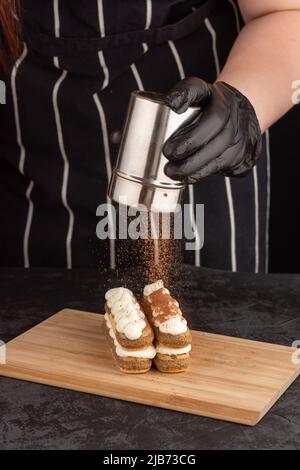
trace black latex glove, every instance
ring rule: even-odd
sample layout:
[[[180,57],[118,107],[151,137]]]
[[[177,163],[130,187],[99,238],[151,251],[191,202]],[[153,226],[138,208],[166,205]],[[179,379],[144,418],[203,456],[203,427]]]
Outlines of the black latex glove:
[[[261,148],[261,130],[254,109],[249,100],[233,87],[223,82],[217,82],[213,85],[195,77],[185,79],[176,84],[166,96],[166,102],[176,113],[183,113],[190,105],[197,105],[201,106],[201,111],[193,121],[183,126],[174,133],[170,137],[164,144],[163,153],[169,161],[165,167],[165,173],[173,179],[181,180],[188,184],[193,183],[207,176],[218,173],[227,176],[242,176],[248,173],[254,166],[260,154]]]

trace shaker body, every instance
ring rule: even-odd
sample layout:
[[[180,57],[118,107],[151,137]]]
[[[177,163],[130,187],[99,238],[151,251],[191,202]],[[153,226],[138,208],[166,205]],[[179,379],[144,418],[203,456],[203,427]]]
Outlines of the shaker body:
[[[135,91],[131,95],[119,150],[117,162],[112,175],[108,190],[108,196],[114,202],[124,204],[133,207],[139,207],[144,206],[146,210],[158,212],[173,212],[180,201],[184,186],[181,182],[173,180],[164,173],[164,166],[168,162],[162,152],[163,144],[181,125],[191,121],[199,111],[199,107],[191,107],[184,113],[178,114],[171,110],[164,102],[163,95],[156,93]]]

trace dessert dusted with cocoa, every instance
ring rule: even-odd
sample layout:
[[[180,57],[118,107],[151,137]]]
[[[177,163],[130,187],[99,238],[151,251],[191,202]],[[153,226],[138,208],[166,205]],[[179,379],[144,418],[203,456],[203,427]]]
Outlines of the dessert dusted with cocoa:
[[[154,336],[151,328],[140,305],[130,290],[122,287],[108,290],[105,295],[106,300],[105,309],[105,319],[108,336],[114,357],[119,367],[123,372],[132,373],[141,373],[146,372],[151,368],[152,360],[156,353],[155,349],[152,344]]]
[[[162,372],[180,372],[186,370],[189,364],[191,345],[191,335],[177,301],[171,297],[169,290],[164,287],[163,281],[159,280],[152,284],[145,286],[144,291],[143,308],[130,290],[122,287],[111,289],[105,293],[105,319],[107,335],[111,345],[113,355],[121,370],[128,373],[140,373],[147,372],[151,367],[153,358],[158,370]],[[153,346],[154,336],[156,341]]]
[[[167,372],[179,372],[184,370],[188,367],[189,363],[191,347],[191,335],[187,325],[187,321],[183,316],[178,303],[170,294],[169,290],[164,287],[163,282],[160,280],[152,284],[148,285],[144,288],[143,307],[150,323],[153,327],[156,341],[156,350],[157,354],[154,361],[156,366],[160,371]]]

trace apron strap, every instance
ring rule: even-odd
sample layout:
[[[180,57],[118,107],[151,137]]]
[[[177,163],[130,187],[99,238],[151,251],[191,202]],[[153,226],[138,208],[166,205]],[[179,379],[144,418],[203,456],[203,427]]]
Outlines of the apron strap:
[[[180,20],[172,24],[168,24],[161,27],[116,34],[101,38],[63,38],[65,37],[56,38],[43,33],[37,29],[35,24],[32,24],[28,18],[24,17],[24,39],[29,48],[45,56],[68,56],[68,57],[100,50],[105,50],[145,42],[150,46],[158,45],[170,40],[175,41],[188,35],[198,29],[200,24],[208,17],[219,2],[224,0],[206,0],[203,4],[194,8],[196,9]]]

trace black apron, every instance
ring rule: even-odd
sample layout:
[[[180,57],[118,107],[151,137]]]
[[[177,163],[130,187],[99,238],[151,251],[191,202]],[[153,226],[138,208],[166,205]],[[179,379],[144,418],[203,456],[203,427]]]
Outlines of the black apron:
[[[110,137],[115,131],[122,128],[130,93],[136,89],[166,92],[178,81],[186,76],[198,76],[213,83],[224,64],[240,28],[241,20],[237,7],[232,0],[187,1],[171,0],[133,0],[129,2],[104,0],[76,1],[45,0],[41,2],[23,0],[23,13],[25,47],[12,72],[11,80],[7,82],[7,104],[0,106],[0,204],[2,224],[0,234],[0,264],[7,266],[64,266],[68,268],[82,266],[115,266],[118,261],[118,245],[111,241],[99,241],[96,236],[96,226],[99,219],[96,215],[97,205],[106,202],[107,183],[117,155],[117,146]],[[263,153],[256,167],[250,175],[242,179],[211,176],[185,191],[184,202],[205,204],[205,242],[201,252],[185,252],[185,260],[196,265],[239,271],[265,271],[267,263],[267,234],[269,202],[269,182],[268,143],[264,137]]]

